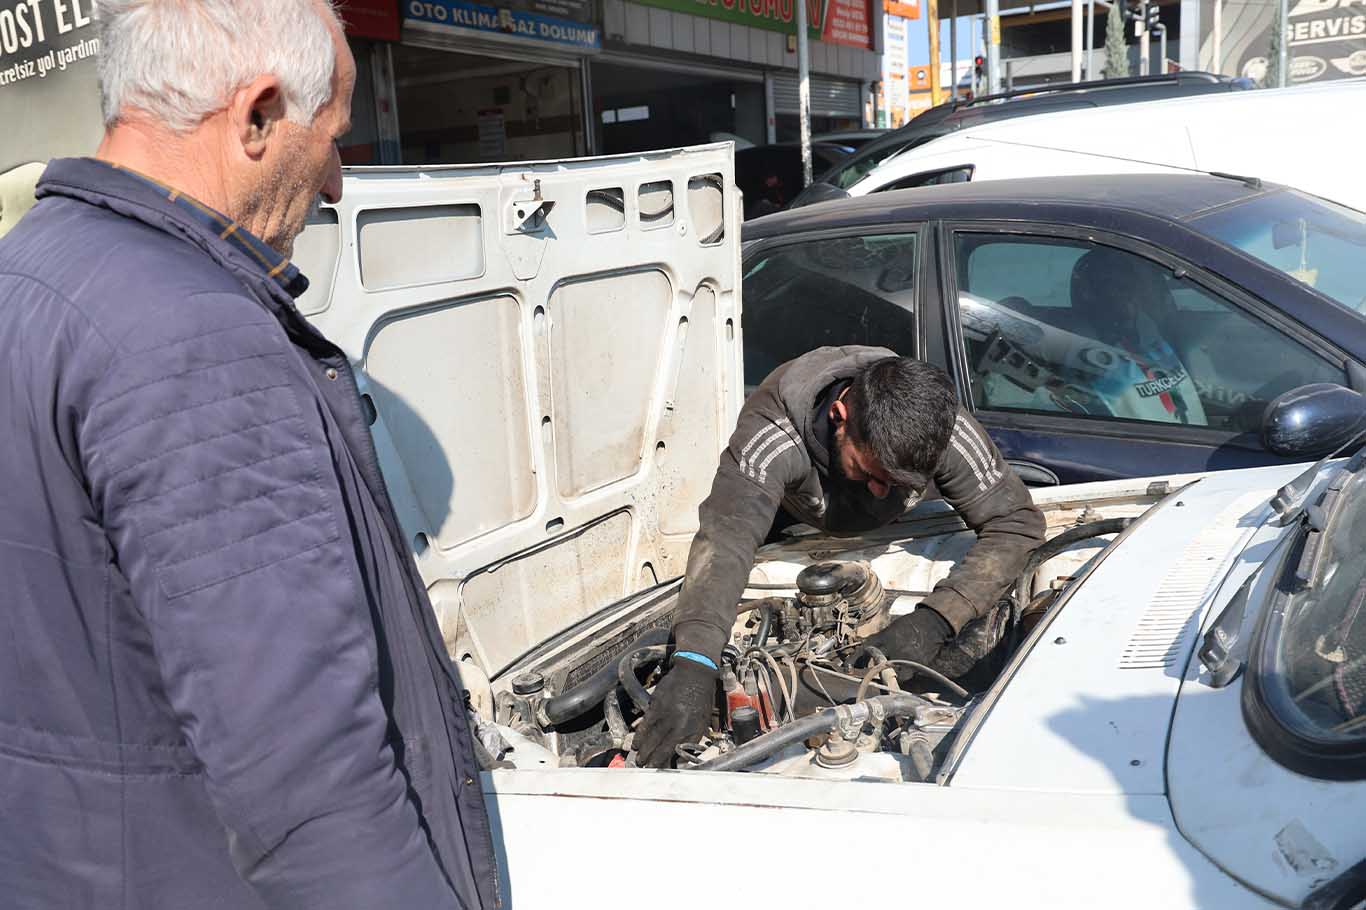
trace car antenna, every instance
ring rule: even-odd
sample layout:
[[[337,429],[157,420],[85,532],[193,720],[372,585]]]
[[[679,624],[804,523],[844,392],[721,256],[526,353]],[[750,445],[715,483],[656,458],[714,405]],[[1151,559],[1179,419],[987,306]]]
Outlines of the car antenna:
[[[1238,181],[1242,183],[1250,188],[1259,190],[1263,188],[1263,184],[1261,179],[1257,177],[1240,175],[1224,172],[1214,171],[1206,171],[1208,175],[1213,177]]]

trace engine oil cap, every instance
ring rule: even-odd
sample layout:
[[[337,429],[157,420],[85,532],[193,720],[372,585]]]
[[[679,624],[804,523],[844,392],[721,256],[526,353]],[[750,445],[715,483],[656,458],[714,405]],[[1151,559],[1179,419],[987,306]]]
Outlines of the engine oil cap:
[[[513,678],[511,685],[513,693],[518,696],[529,696],[540,693],[544,688],[544,678],[539,672],[529,671]]]

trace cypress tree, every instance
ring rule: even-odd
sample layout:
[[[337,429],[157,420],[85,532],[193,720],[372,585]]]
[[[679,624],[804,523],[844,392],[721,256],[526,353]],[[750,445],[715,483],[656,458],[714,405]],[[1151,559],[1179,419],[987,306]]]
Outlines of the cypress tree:
[[[1124,78],[1130,75],[1129,59],[1125,39],[1125,26],[1121,9],[1122,0],[1114,0],[1110,6],[1106,21],[1105,38],[1105,54],[1104,75],[1106,79]]]

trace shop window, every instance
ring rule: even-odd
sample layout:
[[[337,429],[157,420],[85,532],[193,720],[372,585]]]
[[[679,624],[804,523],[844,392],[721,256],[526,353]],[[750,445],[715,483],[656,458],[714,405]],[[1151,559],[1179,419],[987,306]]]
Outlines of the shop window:
[[[643,229],[655,229],[671,226],[674,221],[674,195],[672,181],[659,181],[643,184],[639,188],[637,201],[640,224]]]
[[[718,243],[724,239],[724,184],[722,176],[716,173],[691,177],[688,183],[688,211],[693,236],[703,245]]]
[[[625,203],[624,190],[618,187],[589,190],[585,200],[585,219],[588,233],[604,233],[622,229],[625,224]]]
[[[485,266],[481,211],[478,205],[445,205],[365,210],[358,214],[358,241],[361,281],[367,289],[376,290],[471,278],[483,274]]]

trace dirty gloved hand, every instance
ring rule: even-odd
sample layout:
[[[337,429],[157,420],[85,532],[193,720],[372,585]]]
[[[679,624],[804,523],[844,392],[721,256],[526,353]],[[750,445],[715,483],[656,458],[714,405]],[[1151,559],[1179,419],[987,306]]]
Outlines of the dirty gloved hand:
[[[864,645],[878,649],[890,660],[907,660],[930,665],[948,640],[952,637],[952,626],[931,608],[921,606],[909,614],[897,618],[887,628],[865,640]]]
[[[706,732],[716,700],[716,685],[718,671],[702,663],[686,658],[675,658],[669,671],[657,685],[634,740],[638,754],[637,761],[642,767],[667,768],[678,744],[698,741]]]

